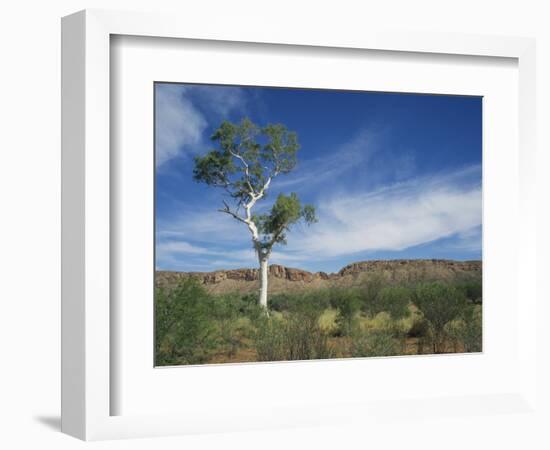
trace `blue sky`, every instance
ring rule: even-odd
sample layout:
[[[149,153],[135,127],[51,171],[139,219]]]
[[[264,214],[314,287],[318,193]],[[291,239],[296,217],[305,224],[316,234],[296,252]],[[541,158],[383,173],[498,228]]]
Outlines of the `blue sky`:
[[[275,246],[270,262],[313,271],[334,272],[352,262],[373,259],[419,258],[480,259],[482,208],[481,181],[482,137],[482,98],[468,97],[296,89],[216,86],[157,83],[155,87],[156,215],[156,266],[158,270],[203,271],[257,266],[249,234],[245,226],[217,210],[223,207],[224,191],[192,181],[193,158],[212,149],[211,134],[223,120],[239,121],[246,116],[259,125],[280,123],[297,132],[301,146],[295,171],[274,179],[267,198],[258,203],[256,212],[267,210],[278,193],[296,192],[302,201],[315,205],[319,221],[312,226],[296,225],[289,234],[287,246]]]

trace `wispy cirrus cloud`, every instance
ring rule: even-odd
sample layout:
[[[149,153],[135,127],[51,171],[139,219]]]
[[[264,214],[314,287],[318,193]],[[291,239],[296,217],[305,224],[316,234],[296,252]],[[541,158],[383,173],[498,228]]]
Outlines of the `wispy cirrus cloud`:
[[[356,255],[365,252],[388,251],[398,251],[447,238],[453,238],[445,245],[462,250],[481,251],[481,207],[480,166],[472,166],[460,170],[429,177],[416,178],[386,186],[367,192],[349,192],[343,191],[320,197],[317,206],[319,221],[311,227],[298,226],[293,229],[287,247],[278,247],[272,254],[271,262],[307,268],[311,266],[312,262]],[[158,232],[159,243],[157,249],[160,261],[188,261],[187,264],[202,263],[209,270],[257,265],[247,230],[242,225],[218,212],[205,209],[185,214],[178,220],[163,225]]]
[[[311,257],[322,257],[327,258],[364,252],[386,251],[398,251],[454,235],[464,235],[481,224],[481,185],[471,181],[472,173],[481,171],[479,165],[463,170],[431,177],[417,178],[365,193],[361,192],[356,193],[343,191],[326,198],[322,198],[317,206],[319,222],[307,230],[301,229],[294,235],[287,251],[296,254],[307,254]],[[470,242],[470,247],[475,246],[473,238]]]
[[[170,160],[198,145],[207,126],[207,122],[202,114],[185,95],[185,88],[178,85],[164,85],[156,87],[155,110],[156,117],[155,126],[156,167],[158,167]]]
[[[445,251],[452,250],[464,252],[470,252],[478,254],[481,254],[482,246],[482,229],[481,224],[457,233],[450,238],[443,241],[438,245],[438,251],[444,252]]]
[[[156,264],[158,269],[181,270],[215,270],[221,268],[233,268],[254,266],[256,262],[249,237],[242,225],[230,217],[218,212],[214,203],[211,207],[185,208],[178,209],[178,213],[157,220],[156,229]]]
[[[255,256],[251,246],[248,250],[244,245],[242,248],[235,248],[230,251],[225,248],[204,244],[191,243],[180,239],[171,238],[167,239],[164,238],[157,241],[156,250],[156,265],[158,269],[181,270],[202,270],[201,267],[209,271],[221,268],[225,269],[254,266],[256,262]]]
[[[348,141],[336,146],[331,150],[330,155],[304,161],[299,161],[295,170],[288,175],[282,176],[274,180],[272,190],[298,189],[302,192],[314,190],[318,190],[320,185],[331,185],[359,169],[364,169],[361,178],[372,186],[388,180],[402,180],[408,178],[414,172],[415,160],[413,153],[402,151],[398,154],[393,151],[384,132],[364,128]]]
[[[219,247],[212,247],[204,245],[198,245],[174,238],[169,239],[164,239],[157,243],[156,250],[157,268],[160,270],[167,269],[172,270],[179,269],[187,271],[192,270],[203,271],[201,270],[210,271],[218,269],[227,269],[247,267],[253,267],[257,265],[257,259],[251,245],[236,249],[229,250]],[[287,254],[276,251],[271,255],[271,262],[281,264],[289,265],[306,262],[303,256]]]
[[[176,213],[165,218],[158,218],[156,226],[156,233],[157,241],[174,240],[183,240],[196,242],[215,243],[235,243],[239,244],[248,239],[248,236],[242,232],[244,228],[242,223],[239,223],[229,216],[221,213],[217,209],[218,205],[214,203],[204,207],[194,208],[182,208]]]
[[[189,153],[195,153],[203,146],[204,132],[212,122],[219,122],[219,117],[224,117],[232,112],[244,110],[246,103],[246,96],[240,89],[231,87],[220,88],[215,91],[204,86],[191,86],[180,84],[165,84],[156,85],[155,106],[155,132],[156,166],[158,168],[173,159]]]
[[[311,159],[302,164],[299,163],[295,170],[286,176],[277,178],[273,181],[273,189],[282,189],[298,187],[302,190],[314,187],[329,180],[333,180],[337,177],[359,164],[366,163],[376,150],[376,136],[372,133],[366,130],[362,130],[351,140],[334,149],[331,156]]]

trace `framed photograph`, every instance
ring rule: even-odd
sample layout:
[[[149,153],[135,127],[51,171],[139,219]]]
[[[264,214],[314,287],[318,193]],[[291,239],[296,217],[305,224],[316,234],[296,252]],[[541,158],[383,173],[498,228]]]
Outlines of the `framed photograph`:
[[[534,41],[521,38],[374,31],[327,36],[313,26],[306,32],[226,25],[206,29],[191,19],[152,14],[85,11],[63,18],[63,246],[62,431],[85,440],[318,425],[404,419],[391,405],[404,404],[411,417],[437,404],[437,414],[467,416],[533,411],[536,392],[536,314],[534,287],[535,217],[531,180],[534,169]]]
[[[482,96],[412,94],[318,89],[190,84],[156,82],[155,89],[155,365],[160,366],[482,352]]]

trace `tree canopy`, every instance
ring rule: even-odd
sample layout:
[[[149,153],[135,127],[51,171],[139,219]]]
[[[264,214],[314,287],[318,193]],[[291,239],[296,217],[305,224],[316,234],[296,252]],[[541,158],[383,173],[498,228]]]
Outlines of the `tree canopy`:
[[[269,124],[264,127],[259,127],[248,119],[243,119],[239,124],[224,121],[213,134],[211,140],[218,145],[206,154],[195,158],[194,179],[212,186],[222,188],[229,196],[233,204],[224,201],[224,207],[221,211],[246,224],[250,230],[257,251],[269,252],[275,243],[285,244],[289,227],[301,220],[309,224],[316,221],[314,206],[302,205],[296,193],[278,195],[269,213],[254,216],[251,211],[257,201],[266,197],[269,186],[274,178],[292,171],[296,166],[299,147],[297,134],[287,130],[286,126],[279,124]]]

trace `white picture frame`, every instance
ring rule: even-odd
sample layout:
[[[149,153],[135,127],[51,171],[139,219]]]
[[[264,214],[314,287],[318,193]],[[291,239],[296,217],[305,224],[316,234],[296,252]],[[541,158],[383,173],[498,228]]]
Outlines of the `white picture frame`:
[[[220,412],[124,415],[111,415],[112,384],[110,366],[112,326],[110,304],[111,288],[110,272],[111,242],[110,181],[114,175],[110,169],[110,56],[111,35],[156,37],[250,43],[280,44],[339,49],[363,49],[385,51],[512,58],[518,61],[519,85],[519,182],[518,186],[519,214],[517,245],[517,281],[523,295],[518,312],[518,330],[520,370],[516,391],[486,396],[478,395],[461,398],[437,398],[407,401],[407,409],[411,415],[436,404],[442,415],[493,414],[505,409],[521,413],[536,410],[536,352],[525,350],[536,348],[535,258],[536,252],[534,185],[535,159],[535,44],[533,39],[426,33],[422,34],[379,30],[366,32],[354,30],[329,36],[312,25],[305,30],[284,30],[255,23],[242,27],[216,20],[207,27],[189,17],[176,17],[169,15],[87,10],[65,17],[62,23],[62,108],[62,172],[62,430],[66,433],[87,440],[154,436],[206,432],[248,430],[277,427],[361,421],[381,416],[390,417],[389,406],[384,401],[332,404],[328,410],[319,405],[306,404],[299,408],[278,406],[271,416],[265,411],[244,422],[237,413],[228,419],[227,405],[220,405]]]

